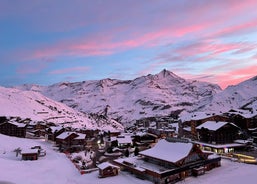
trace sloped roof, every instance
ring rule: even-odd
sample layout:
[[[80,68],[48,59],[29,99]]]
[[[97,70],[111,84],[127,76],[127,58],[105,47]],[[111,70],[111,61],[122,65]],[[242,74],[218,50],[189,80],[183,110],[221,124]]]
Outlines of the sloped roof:
[[[50,127],[49,127],[52,131],[53,134],[54,132],[59,131],[63,129],[63,127],[59,126],[52,126]]]
[[[65,139],[71,135],[72,134],[77,134],[74,132],[64,132],[55,138],[60,139]]]
[[[38,153],[38,149],[34,149],[24,148],[26,149],[22,149],[21,154],[37,154]]]
[[[117,140],[119,144],[127,144],[132,143],[132,139],[130,135],[126,135],[122,137],[111,137],[111,141],[113,141]]]
[[[102,170],[105,169],[110,166],[112,167],[119,168],[119,167],[108,162],[104,162],[100,164],[97,166],[97,167]]]
[[[85,139],[86,138],[86,134],[79,133],[75,133],[79,136],[73,139]]]
[[[219,122],[213,121],[208,121],[204,123],[196,127],[196,129],[206,128],[206,129],[210,130],[215,131],[228,124],[234,125],[228,122],[218,121]]]
[[[74,134],[78,136],[73,139],[85,139],[86,135],[87,134],[83,134],[75,132],[64,132],[62,133],[58,136],[55,138],[60,139],[65,139],[71,135],[72,134]]]
[[[0,125],[8,124],[8,123],[18,127],[21,128],[26,127],[26,124],[22,123],[20,123],[13,121],[7,121],[9,122],[5,122]]]
[[[191,143],[182,143],[178,142],[174,143],[175,142],[169,142],[165,140],[160,140],[153,148],[140,152],[141,155],[143,155],[158,159],[170,162],[175,163],[180,160],[186,157],[190,152],[193,146],[193,144]]]

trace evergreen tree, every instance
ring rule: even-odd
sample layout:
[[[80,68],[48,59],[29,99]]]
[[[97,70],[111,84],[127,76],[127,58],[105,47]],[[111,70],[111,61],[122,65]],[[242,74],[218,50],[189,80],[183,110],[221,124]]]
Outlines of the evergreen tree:
[[[137,147],[135,147],[134,154],[136,157],[139,153],[139,148]]]
[[[129,153],[130,154],[128,149],[126,149],[125,152],[125,156],[128,157],[129,157]]]

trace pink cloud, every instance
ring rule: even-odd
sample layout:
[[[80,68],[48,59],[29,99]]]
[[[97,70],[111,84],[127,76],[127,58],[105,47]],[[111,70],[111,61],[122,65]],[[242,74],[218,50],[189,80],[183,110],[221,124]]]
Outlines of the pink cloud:
[[[250,67],[246,67],[239,69],[237,69],[222,73],[217,74],[213,73],[210,73],[206,72],[201,74],[197,74],[197,75],[185,73],[185,71],[181,71],[177,70],[178,71],[174,73],[176,73],[180,76],[187,79],[191,79],[196,80],[210,82],[216,84],[217,84],[223,89],[230,85],[236,85],[240,83],[257,75],[256,73],[257,69],[257,66],[248,66]]]
[[[50,72],[50,74],[63,74],[72,73],[76,72],[75,73],[79,72],[80,73],[89,71],[91,69],[88,67],[71,67],[73,68],[68,68],[56,70]]]
[[[116,32],[109,33],[111,34],[107,36],[96,34],[89,38],[81,38],[78,40],[63,41],[49,46],[44,48],[37,49],[30,51],[23,51],[25,52],[19,51],[24,55],[24,59],[36,59],[44,57],[72,56],[74,55],[85,56],[98,56],[109,55],[126,50],[138,47],[154,47],[160,45],[162,45],[172,38],[178,37],[204,29],[206,25],[191,25],[183,27],[174,29],[172,27],[168,27],[154,32],[149,32],[142,35],[140,34],[133,35],[133,37],[121,40],[114,41]]]
[[[228,36],[232,36],[236,34],[241,34],[245,32],[250,31],[257,30],[257,19],[253,19],[255,20],[251,20],[247,22],[244,22],[240,24],[231,26],[224,28],[221,30],[217,32],[210,36],[213,37],[219,37]]]
[[[211,60],[212,59],[220,60],[220,57],[225,53],[229,53],[230,55],[231,60],[234,60],[232,59],[232,55],[239,54],[241,54],[254,51],[257,47],[257,43],[246,42],[242,42],[222,43],[221,41],[213,40],[200,40],[202,41],[197,41],[187,45],[178,47],[179,48],[172,48],[169,50],[159,54],[152,60],[171,62],[179,62],[188,61],[201,62],[205,61],[207,62]]]
[[[219,85],[224,89],[225,88],[229,85],[235,85],[254,76],[256,76],[257,66],[253,65],[253,66],[246,67],[239,69],[231,71],[225,74],[221,74],[217,76],[216,75],[216,80],[219,81]]]
[[[214,67],[210,69],[203,72],[203,74],[196,75],[190,74],[182,74],[183,77],[191,79],[201,80],[209,82],[215,83],[221,86],[222,89],[224,89],[228,86],[231,85],[235,85],[246,80],[252,78],[250,77],[256,76],[257,66],[253,65],[249,66],[245,66],[247,67],[241,66],[241,68],[233,69],[231,69],[228,71],[221,72],[221,70],[218,70],[219,72],[220,73],[215,73],[215,71],[220,68],[218,66],[216,70],[215,67]],[[226,64],[232,66],[233,65],[231,62],[230,64]]]
[[[21,14],[32,11],[34,7],[40,6],[40,11],[35,20],[45,14],[47,18],[36,24],[43,24],[39,27],[49,28],[53,30],[70,30],[87,25],[91,25],[96,22],[102,24],[101,32],[86,33],[82,36],[75,38],[69,38],[42,46],[39,45],[31,49],[20,51],[19,56],[25,60],[37,60],[43,58],[53,58],[61,56],[103,56],[110,55],[127,50],[139,47],[149,48],[166,45],[170,43],[177,46],[181,45],[181,40],[189,38],[194,38],[197,42],[171,50],[166,53],[160,54],[154,58],[159,62],[148,66],[141,74],[147,74],[172,62],[179,61],[179,65],[186,65],[182,61],[187,62],[186,64],[193,61],[189,57],[196,58],[193,62],[202,61],[208,61],[212,59],[218,60],[221,55],[228,52],[233,52],[237,54],[249,52],[256,50],[256,42],[239,42],[223,43],[221,37],[250,32],[257,28],[257,19],[249,18],[247,12],[252,10],[257,5],[257,1],[223,1],[203,3],[188,2],[186,6],[176,11],[176,6],[170,7],[177,13],[173,13],[168,7],[160,15],[156,14],[140,14],[143,12],[133,9],[136,5],[125,7],[123,4],[123,9],[116,9],[112,7],[110,12],[105,12],[101,11],[93,17],[91,22],[82,10],[85,4],[78,11],[81,17],[78,20],[67,7],[53,13],[53,22],[46,12],[54,9],[41,7],[41,3],[30,4],[29,7],[22,5]],[[86,72],[88,68],[75,67],[66,69],[52,71],[51,74],[60,74],[74,72]],[[36,73],[43,69],[38,69],[29,67],[22,67],[17,70],[18,73]],[[175,72],[183,72],[180,70],[190,69],[190,67],[184,66],[177,66],[170,69]],[[222,82],[218,81],[223,87],[238,80],[226,77],[227,82]],[[99,6],[93,10],[103,10],[107,7]],[[198,77],[207,76],[204,73]],[[9,12],[14,11],[15,8],[7,11]],[[221,70],[218,65],[216,70]],[[213,81],[219,78],[213,77]],[[68,11],[60,12],[67,9]],[[134,13],[126,13],[130,11]],[[228,61],[229,64],[233,63]]]

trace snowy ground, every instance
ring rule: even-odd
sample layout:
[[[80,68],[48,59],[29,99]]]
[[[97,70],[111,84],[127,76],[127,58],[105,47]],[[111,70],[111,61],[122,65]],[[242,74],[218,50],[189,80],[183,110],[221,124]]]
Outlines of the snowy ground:
[[[250,165],[242,163],[238,163],[227,160],[222,159],[221,167],[215,169],[208,172],[204,175],[200,176],[196,178],[193,177],[187,178],[183,181],[182,181],[177,184],[205,184],[209,183],[214,184],[243,184],[241,183],[250,184],[256,184],[257,182],[257,175],[256,177],[257,171],[257,165]]]
[[[94,172],[89,174],[81,175],[74,166],[64,154],[54,151],[51,143],[44,142],[43,140],[32,140],[5,136],[0,134],[0,184],[18,184],[22,183],[31,184],[89,184],[111,184],[115,183],[130,184],[141,184],[152,183],[146,180],[141,180],[126,172],[121,172],[118,176],[99,179],[98,176],[98,172]],[[257,165],[249,165],[237,163],[226,160],[222,160],[222,167],[213,170],[200,177],[194,178],[192,177],[178,183],[196,184],[211,183],[213,184],[218,183],[227,183],[240,184],[238,183],[256,184]],[[46,157],[41,157],[36,161],[21,161],[21,156],[17,157],[13,151],[16,147],[31,147],[39,144],[47,153]]]
[[[0,134],[0,184],[9,184],[13,183],[18,184],[22,183],[29,184],[86,184],[103,184],[124,183],[134,183],[136,184],[151,183],[146,181],[138,179],[126,172],[121,172],[118,176],[107,178],[98,179],[98,172],[94,172],[89,174],[81,175],[78,171],[70,161],[63,153],[59,153],[53,150],[52,144],[41,140],[34,140],[5,136]],[[39,144],[47,153],[45,157],[41,157],[36,161],[21,161],[21,156],[16,157],[16,153],[12,151],[18,147],[25,148],[34,146]]]

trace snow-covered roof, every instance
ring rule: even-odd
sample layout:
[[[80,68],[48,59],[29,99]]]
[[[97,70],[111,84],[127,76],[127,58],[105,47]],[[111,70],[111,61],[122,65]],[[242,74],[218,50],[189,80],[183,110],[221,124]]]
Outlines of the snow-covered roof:
[[[15,121],[10,121],[2,123],[3,124],[8,123],[16,126],[21,128],[26,126],[27,125],[23,123],[19,123]]]
[[[111,137],[111,141],[113,141],[117,140],[119,144],[127,144],[132,143],[132,139],[130,135],[123,135],[125,136],[115,137]]]
[[[31,149],[25,148],[27,149],[22,149],[21,154],[31,154],[34,153],[32,154],[38,153],[38,149]]]
[[[48,127],[52,130],[53,133],[57,131],[59,131],[64,128],[60,126],[50,126],[52,127]]]
[[[55,138],[60,139],[64,139],[71,135],[72,134],[77,134],[74,132],[64,132]]]
[[[193,143],[199,144],[203,146],[209,146],[207,147],[218,148],[216,149],[220,148],[224,148],[237,147],[241,147],[245,145],[243,144],[236,143],[222,144],[211,144],[197,141],[193,141]]]
[[[216,115],[214,112],[195,112],[193,113],[183,112],[180,114],[180,118],[182,122],[184,122],[192,120],[198,120],[203,119]]]
[[[86,135],[86,134],[79,133],[75,132],[64,132],[55,138],[60,139],[65,139],[71,135],[72,134],[74,134],[79,135],[73,139],[85,139]]]
[[[215,122],[217,121],[208,121],[196,127],[196,129],[206,128],[206,129],[210,130],[215,131],[219,129],[229,123],[227,122],[219,121]]]
[[[184,127],[183,130],[191,132],[191,127]]]
[[[251,143],[253,142],[249,140],[245,140],[237,139],[239,140],[234,140],[234,143],[244,144]]]
[[[75,133],[79,136],[73,139],[85,139],[86,138],[86,134],[79,133]]]
[[[143,155],[155,158],[174,163],[186,157],[192,149],[193,145],[192,143],[181,143],[175,142],[177,143],[172,142],[169,142],[165,140],[160,140],[153,148],[140,152],[141,155]]]
[[[119,168],[119,167],[108,162],[104,162],[96,166],[98,167],[98,168],[102,170],[110,166],[112,167]]]

